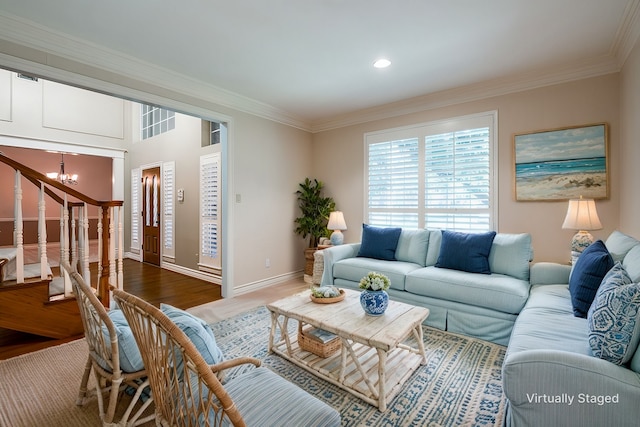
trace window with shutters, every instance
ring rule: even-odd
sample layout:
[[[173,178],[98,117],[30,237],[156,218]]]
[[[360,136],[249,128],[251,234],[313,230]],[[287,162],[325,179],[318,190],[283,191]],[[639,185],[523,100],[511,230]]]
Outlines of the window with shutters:
[[[175,166],[175,162],[165,162],[162,166],[162,172],[163,178],[162,187],[163,195],[162,200],[163,208],[162,212],[163,218],[163,234],[162,236],[164,245],[162,254],[164,259],[170,261],[175,261],[174,232],[174,211],[175,201],[174,196]]]
[[[135,253],[140,253],[140,212],[141,212],[139,191],[141,179],[141,172],[139,168],[131,169],[131,245],[131,251]]]
[[[215,153],[206,155],[200,157],[200,241],[199,268],[205,271],[216,272],[221,268],[220,246],[221,214],[220,210],[221,186],[221,168],[220,153]]]
[[[416,228],[445,229],[467,232],[479,232],[497,229],[496,207],[497,203],[495,168],[497,156],[496,132],[497,126],[497,112],[490,112],[470,116],[365,134],[367,166],[365,189],[366,210],[365,217],[370,225]]]

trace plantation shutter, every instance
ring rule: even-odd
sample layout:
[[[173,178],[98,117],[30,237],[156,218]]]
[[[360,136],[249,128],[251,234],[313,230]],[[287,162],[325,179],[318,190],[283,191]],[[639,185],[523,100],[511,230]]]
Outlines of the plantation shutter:
[[[141,172],[139,168],[131,169],[131,244],[130,242],[131,251],[135,253],[140,253],[140,219],[141,213],[140,198]]]
[[[490,194],[490,178],[489,127],[444,133],[425,137],[425,227],[430,228],[450,229],[468,232],[477,232],[490,230],[490,213],[489,208]]]
[[[164,258],[172,261],[175,260],[174,233],[174,206],[175,202],[174,198],[175,192],[175,187],[174,183],[175,179],[175,162],[165,162],[162,169],[163,179],[162,187],[163,193],[162,202],[163,200],[163,242],[164,246],[162,254]]]
[[[497,154],[495,132],[497,120],[496,111],[446,120],[364,134],[367,164],[365,186],[365,221],[372,225],[414,228],[446,229],[467,232],[478,232],[496,229],[496,184],[494,162]]]
[[[214,153],[209,155],[201,156],[200,161],[200,244],[199,267],[206,271],[214,271],[221,269],[221,263],[219,247],[220,239],[220,200],[221,176],[220,153]]]
[[[373,225],[394,225],[414,228],[418,226],[419,188],[419,150],[417,138],[410,138],[369,144],[368,167],[369,172],[368,183],[368,199],[369,223]]]

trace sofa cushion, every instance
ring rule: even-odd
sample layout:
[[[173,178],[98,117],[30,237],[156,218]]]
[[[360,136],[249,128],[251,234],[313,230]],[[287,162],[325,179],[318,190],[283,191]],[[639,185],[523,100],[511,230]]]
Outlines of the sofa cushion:
[[[631,359],[635,352],[640,338],[640,284],[633,282],[619,262],[607,273],[601,284],[588,314],[589,336],[589,343],[595,356],[602,358],[618,365],[626,363]]]
[[[569,280],[569,287],[574,314],[575,316],[586,318],[587,314],[602,280],[606,274],[613,266],[613,260],[607,249],[602,241],[598,240],[585,249],[578,259],[574,267]]]
[[[429,238],[427,255],[425,267],[433,266],[437,263],[440,252],[440,249],[442,241],[442,230],[428,230],[430,234],[429,233]]]
[[[525,306],[517,318],[511,336],[507,352],[514,353],[529,350],[558,350],[592,356],[592,352],[588,342],[588,334],[587,319],[574,316],[568,285],[536,285],[531,287],[530,294]]]
[[[627,253],[635,246],[639,245],[640,241],[617,230],[614,230],[606,240],[605,244],[612,257],[615,262],[622,261]]]
[[[496,234],[494,231],[485,233],[474,234],[457,232],[446,230],[442,231],[442,241],[439,255],[436,267],[451,269],[474,273],[491,274],[488,258],[492,244]]]
[[[405,289],[410,293],[427,297],[456,302],[478,307],[482,307],[513,314],[519,313],[528,298],[529,282],[517,279],[509,276],[496,274],[486,275],[439,268],[433,266],[414,270],[408,273],[405,282]]]
[[[185,311],[167,304],[162,303],[160,306],[161,311],[179,327],[187,336],[192,342],[203,357],[209,364],[214,364],[222,362],[224,358],[222,352],[218,347],[212,330],[204,321],[193,315]]]
[[[120,368],[127,373],[136,372],[144,369],[144,363],[132,331],[123,313],[120,309],[112,309],[108,311],[108,315],[115,327],[118,341]],[[106,327],[103,327],[103,334],[107,342],[110,342],[108,330]],[[110,369],[105,361],[99,360],[98,363],[104,368],[108,370]]]
[[[404,229],[403,227],[398,241],[395,254],[395,258],[399,261],[405,261],[425,266],[428,245],[429,243],[429,231],[424,229]]]
[[[386,260],[396,260],[395,254],[401,232],[401,228],[384,228],[371,226],[367,224],[363,224],[362,237],[361,245],[357,256],[371,258]]]
[[[640,245],[636,245],[626,254],[622,262],[623,267],[625,268],[629,276],[633,282],[640,282]]]
[[[533,257],[531,245],[531,235],[527,233],[519,234],[513,234],[497,233],[494,239],[488,259],[491,272],[495,273],[508,275],[523,280],[529,280],[530,262]]]
[[[421,265],[399,261],[392,261],[378,260],[370,258],[357,257],[355,258],[349,258],[338,261],[333,265],[333,277],[337,279],[344,279],[355,283],[356,287],[359,281],[370,272],[373,271],[386,275],[390,280],[390,289],[405,290],[405,275],[412,271],[421,268]]]

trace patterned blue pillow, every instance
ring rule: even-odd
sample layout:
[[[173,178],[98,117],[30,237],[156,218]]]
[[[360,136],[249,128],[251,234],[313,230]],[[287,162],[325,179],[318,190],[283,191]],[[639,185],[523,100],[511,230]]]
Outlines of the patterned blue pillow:
[[[588,313],[587,317],[589,328],[589,343],[595,356],[619,365],[629,362],[635,353],[640,337],[640,283],[633,283],[622,265],[618,262],[605,276]]]

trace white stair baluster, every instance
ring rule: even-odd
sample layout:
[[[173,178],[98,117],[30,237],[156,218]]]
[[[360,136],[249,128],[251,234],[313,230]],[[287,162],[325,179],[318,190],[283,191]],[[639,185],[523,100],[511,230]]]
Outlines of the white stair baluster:
[[[40,278],[45,281],[48,277],[48,271],[47,248],[46,218],[45,187],[43,182],[41,184],[38,207],[39,212],[38,217],[38,240],[40,260]]]
[[[15,197],[14,202],[15,215],[14,226],[14,244],[16,248],[16,284],[24,283],[24,259],[23,236],[22,196],[21,179],[21,173],[16,170],[14,193]]]

